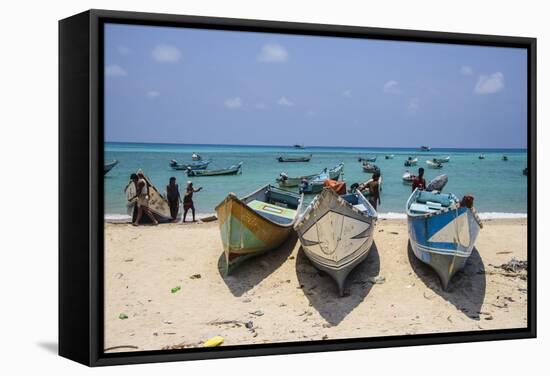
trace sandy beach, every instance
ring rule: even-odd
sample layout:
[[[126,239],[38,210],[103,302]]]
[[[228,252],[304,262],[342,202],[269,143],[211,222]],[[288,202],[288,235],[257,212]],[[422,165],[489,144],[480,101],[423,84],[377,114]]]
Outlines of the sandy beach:
[[[448,332],[527,327],[527,281],[520,275],[507,272],[497,266],[509,262],[512,257],[522,261],[527,259],[527,219],[486,220],[465,270],[454,277],[448,291],[441,291],[436,273],[415,258],[408,246],[407,224],[405,220],[379,220],[375,232],[375,241],[368,258],[351,273],[347,281],[347,295],[342,298],[338,297],[336,285],[331,278],[318,272],[305,256],[296,237],[291,237],[281,248],[249,261],[227,277],[220,272],[224,260],[217,222],[134,227],[128,224],[105,224],[105,350],[110,351],[137,351],[200,346],[207,339],[218,335],[224,338],[223,346],[247,344]]]

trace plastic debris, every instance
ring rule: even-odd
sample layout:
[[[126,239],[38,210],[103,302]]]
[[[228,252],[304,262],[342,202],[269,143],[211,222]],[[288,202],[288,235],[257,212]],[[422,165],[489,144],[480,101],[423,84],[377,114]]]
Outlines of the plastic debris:
[[[257,310],[253,312],[248,312],[251,314],[257,316],[263,316],[264,314],[261,310]]]
[[[203,345],[203,347],[215,347],[219,346],[224,342],[224,338],[220,336],[216,336],[207,340]]]
[[[190,279],[199,279],[201,278],[201,274],[195,274],[191,276],[190,275]]]
[[[171,292],[172,294],[176,293],[181,290],[181,286],[177,286],[173,288],[172,287]]]
[[[120,313],[119,315],[119,319],[124,320],[124,319],[128,319],[128,315],[124,313]]]

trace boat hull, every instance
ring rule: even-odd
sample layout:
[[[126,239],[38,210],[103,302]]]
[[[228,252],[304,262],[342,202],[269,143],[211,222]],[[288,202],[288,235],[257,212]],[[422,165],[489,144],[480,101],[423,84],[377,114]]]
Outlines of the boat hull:
[[[231,175],[235,175],[241,173],[242,163],[239,164],[226,169],[218,170],[207,170],[203,169],[199,170],[188,169],[187,171],[187,175],[191,177],[192,176],[216,176]]]
[[[304,179],[309,180],[318,175],[308,175],[310,176],[294,177],[289,177],[285,179],[277,178],[277,182],[280,188],[281,187],[289,188],[292,187],[298,187]]]
[[[114,162],[104,164],[104,175],[105,175],[120,162],[116,161],[118,160],[112,161]]]
[[[244,261],[250,258],[279,247],[288,237],[292,229],[292,225],[280,225],[269,220],[258,214],[233,194],[229,194],[216,208],[217,215],[219,219],[219,225],[226,263],[225,273],[229,274]]]
[[[350,272],[367,257],[373,242],[373,233],[376,221],[376,212],[363,196],[364,205],[368,205],[369,215],[361,212],[329,189],[325,189],[308,207],[296,222],[295,228],[305,254],[315,267],[331,276],[337,285],[339,294],[343,297],[346,278]]]
[[[466,262],[473,250],[481,225],[479,220],[472,210],[465,207],[459,207],[455,209],[449,209],[433,215],[414,216],[408,215],[408,228],[410,244],[413,252],[417,259],[431,267],[438,274],[443,290],[447,289],[449,282],[456,273],[464,268]]]

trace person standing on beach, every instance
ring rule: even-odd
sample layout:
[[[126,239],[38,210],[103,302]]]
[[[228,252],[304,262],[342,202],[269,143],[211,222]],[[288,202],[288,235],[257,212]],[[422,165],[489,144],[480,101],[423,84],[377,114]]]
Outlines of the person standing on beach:
[[[425,190],[426,186],[426,182],[424,178],[424,168],[420,167],[418,171],[418,176],[414,178],[412,185],[412,191],[413,191],[418,188],[420,190]]]
[[[376,172],[372,175],[372,179],[368,181],[365,185],[365,189],[369,189],[369,195],[368,200],[375,210],[377,210],[377,204],[381,204],[380,195],[380,185],[379,181],[380,177],[380,172]]]
[[[128,215],[132,217],[132,221],[137,214],[133,214],[137,204],[137,187],[138,177],[136,173],[131,173],[130,180],[124,190],[127,200],[126,206]]]
[[[137,173],[138,178],[137,185],[137,199],[138,211],[136,219],[133,223],[134,226],[138,226],[144,212],[148,216],[155,225],[158,225],[158,221],[154,217],[149,208],[149,185],[141,168]]]
[[[188,181],[185,196],[184,194],[183,204],[184,212],[183,217],[183,221],[181,222],[185,222],[185,220],[188,210],[190,209],[192,210],[193,222],[195,222],[195,209],[193,201],[193,193],[198,192],[202,190],[202,186],[197,189],[193,189],[193,183],[190,181]]]
[[[174,222],[177,220],[177,217],[181,200],[178,183],[177,185],[175,176],[169,179],[169,183],[166,187],[167,197],[168,204],[169,202],[171,216]]]

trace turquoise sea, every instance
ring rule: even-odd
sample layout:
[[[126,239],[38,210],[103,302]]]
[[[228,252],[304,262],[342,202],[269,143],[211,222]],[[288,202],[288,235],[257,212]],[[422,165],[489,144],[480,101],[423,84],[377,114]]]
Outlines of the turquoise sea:
[[[433,149],[429,152],[422,152],[417,148],[356,148],[334,147],[307,147],[303,149],[296,149],[290,146],[187,145],[167,144],[105,143],[104,156],[106,162],[116,159],[120,162],[104,177],[105,217],[126,214],[124,189],[129,179],[130,174],[141,168],[161,193],[165,193],[165,187],[170,177],[175,176],[182,190],[189,179],[184,171],[174,171],[169,166],[169,161],[174,159],[181,163],[191,161],[191,154],[196,151],[205,159],[212,160],[209,169],[225,168],[242,160],[243,166],[242,175],[209,177],[195,177],[191,179],[196,187],[203,187],[202,191],[194,195],[195,205],[199,213],[214,213],[214,207],[231,191],[240,196],[251,192],[267,183],[277,184],[275,180],[281,172],[286,172],[290,177],[318,173],[325,167],[331,168],[341,162],[345,162],[344,177],[348,187],[353,183],[368,180],[372,174],[364,173],[358,160],[359,156],[378,156],[375,164],[380,167],[383,178],[383,187],[379,212],[388,216],[404,213],[405,204],[411,190],[410,186],[403,184],[401,177],[406,170],[415,171],[420,167],[425,167],[427,181],[444,172],[450,179],[444,191],[455,193],[459,197],[465,194],[474,194],[476,208],[487,217],[505,217],[527,213],[527,177],[521,173],[527,165],[527,151],[523,149]],[[313,154],[309,163],[280,163],[275,158],[282,154]],[[452,159],[439,170],[431,169],[426,164],[426,160],[439,156],[448,156]],[[418,166],[410,168],[404,167],[404,161],[409,156],[418,156]],[[394,154],[394,159],[384,159],[385,154]],[[484,161],[477,158],[482,152],[485,156]],[[502,161],[502,155],[508,156],[508,161]]]

